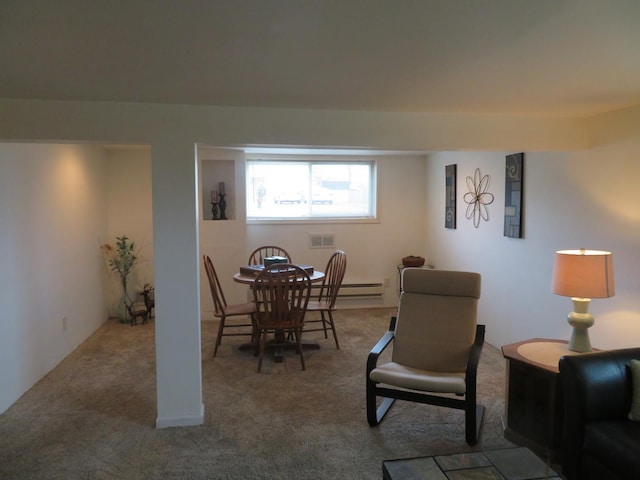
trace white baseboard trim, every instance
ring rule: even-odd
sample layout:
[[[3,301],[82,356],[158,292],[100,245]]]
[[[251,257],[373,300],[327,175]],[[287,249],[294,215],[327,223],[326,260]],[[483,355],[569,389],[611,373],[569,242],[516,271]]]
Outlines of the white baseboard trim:
[[[201,404],[200,415],[177,417],[156,417],[156,428],[161,429],[161,428],[180,427],[185,427],[202,425],[204,422],[204,404]]]

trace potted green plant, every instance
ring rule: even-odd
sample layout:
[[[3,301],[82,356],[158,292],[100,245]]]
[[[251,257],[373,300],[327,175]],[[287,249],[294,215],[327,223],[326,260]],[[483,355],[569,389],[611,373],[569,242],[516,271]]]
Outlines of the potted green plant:
[[[127,307],[131,307],[133,303],[130,298],[128,292],[128,277],[139,261],[139,252],[136,248],[135,242],[131,240],[125,235],[116,238],[115,247],[109,244],[105,244],[101,246],[110,271],[119,275],[122,289],[122,297],[119,306],[123,306],[121,318],[122,323],[128,323],[132,320],[129,315]]]

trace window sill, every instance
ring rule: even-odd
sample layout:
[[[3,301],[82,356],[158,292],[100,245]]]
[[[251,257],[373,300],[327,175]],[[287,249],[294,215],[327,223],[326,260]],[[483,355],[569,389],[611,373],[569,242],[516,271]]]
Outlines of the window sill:
[[[293,219],[275,218],[273,219],[247,219],[246,221],[247,225],[298,225],[321,224],[379,224],[380,220],[377,218],[315,218],[303,219],[299,218]]]

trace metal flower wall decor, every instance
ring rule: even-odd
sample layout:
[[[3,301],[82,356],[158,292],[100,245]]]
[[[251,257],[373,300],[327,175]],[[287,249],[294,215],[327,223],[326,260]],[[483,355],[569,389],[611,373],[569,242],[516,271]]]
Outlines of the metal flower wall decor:
[[[475,228],[479,227],[481,219],[488,221],[490,215],[486,206],[494,202],[494,195],[488,192],[490,181],[490,177],[487,175],[481,176],[480,169],[476,168],[473,178],[469,176],[466,177],[467,187],[469,191],[463,196],[464,202],[468,204],[465,215],[467,219],[473,219],[473,223]]]

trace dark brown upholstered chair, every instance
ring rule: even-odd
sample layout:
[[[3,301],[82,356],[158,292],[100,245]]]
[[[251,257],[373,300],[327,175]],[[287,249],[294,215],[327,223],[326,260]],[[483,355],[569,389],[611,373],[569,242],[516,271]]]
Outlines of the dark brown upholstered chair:
[[[485,407],[476,404],[476,381],[477,369],[484,339],[484,325],[476,325],[477,302],[480,295],[481,277],[478,273],[406,268],[403,272],[403,287],[397,317],[392,318],[389,330],[378,342],[368,355],[366,370],[366,405],[368,422],[372,426],[378,425],[396,399],[465,410],[465,430],[466,442],[470,445],[476,445]],[[394,344],[390,362],[377,366],[378,357],[389,344]],[[377,397],[384,398],[377,408]]]
[[[279,256],[287,258],[288,262],[291,263],[292,259],[288,252],[284,248],[276,246],[262,246],[253,251],[250,255],[247,264],[250,265],[263,265],[264,257]]]
[[[301,341],[304,318],[309,300],[311,288],[310,278],[307,272],[299,266],[281,263],[269,266],[259,273],[254,282],[252,290],[257,311],[254,315],[259,343],[259,349],[258,372],[260,373],[266,347],[268,334],[273,332],[274,338],[270,347],[285,346],[292,345],[287,339],[288,334],[292,334],[295,339],[295,345],[301,360],[302,369],[306,370]]]
[[[214,316],[220,319],[213,355],[215,357],[223,336],[251,336],[255,341],[255,327],[253,317],[256,310],[255,304],[252,302],[228,305],[213,264],[211,260],[207,255],[203,255],[203,260],[209,283],[213,300],[214,310]],[[252,319],[250,323],[227,323],[227,317],[248,317]],[[225,329],[229,330],[225,333]]]
[[[325,272],[325,276],[319,292],[318,297],[310,300],[307,309],[307,314],[305,320],[304,332],[324,331],[324,337],[328,339],[327,332],[328,327],[332,331],[337,350],[339,348],[339,344],[334,321],[332,313],[335,309],[336,299],[339,291],[346,271],[347,259],[345,252],[341,250],[337,250],[330,258],[327,264]],[[311,313],[315,313],[315,316],[310,318]],[[316,318],[319,312],[320,318]],[[320,323],[320,328],[316,325]]]

